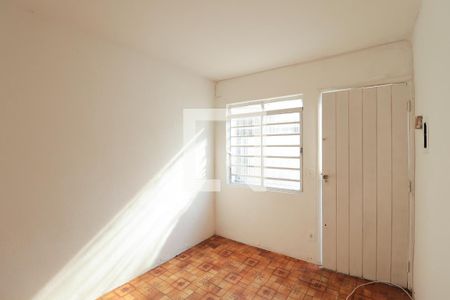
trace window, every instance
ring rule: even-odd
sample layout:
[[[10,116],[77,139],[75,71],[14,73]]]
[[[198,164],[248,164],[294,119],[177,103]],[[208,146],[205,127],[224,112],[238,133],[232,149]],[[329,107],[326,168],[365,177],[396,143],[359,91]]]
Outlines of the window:
[[[271,189],[297,191],[302,191],[302,112],[303,102],[300,96],[232,104],[227,106],[227,155],[228,179],[230,184],[243,184],[259,186]]]

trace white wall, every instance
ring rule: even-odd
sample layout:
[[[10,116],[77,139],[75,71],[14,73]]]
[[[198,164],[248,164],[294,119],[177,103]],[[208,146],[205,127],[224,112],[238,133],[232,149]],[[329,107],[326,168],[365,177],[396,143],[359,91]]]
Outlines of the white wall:
[[[449,17],[450,7],[450,2],[442,0],[424,0],[415,30],[414,39],[414,58],[416,97],[416,114],[424,116],[425,121],[429,123],[430,135],[430,147],[428,151],[424,151],[422,145],[422,131],[416,130],[416,210],[414,277],[414,287],[417,300],[438,299],[449,299],[450,265],[450,219],[448,215],[450,210],[450,197],[448,193],[450,162],[450,127],[449,123],[450,101],[450,86],[449,82],[450,74],[450,21]]]
[[[213,171],[210,133],[203,134],[182,154],[176,156],[183,146],[182,108],[212,107],[214,94],[214,83],[115,44],[43,20],[29,12],[20,12],[4,7],[0,7],[0,243],[0,298],[12,300],[39,299],[91,299],[145,271],[154,265],[205,239],[214,233],[214,206],[212,193],[198,192],[196,185],[182,190],[185,178],[179,174],[183,169],[181,162],[187,154],[207,160],[205,171],[208,177]]]
[[[268,192],[254,192],[245,187],[226,185],[225,144],[225,133],[224,124],[219,124],[216,128],[216,174],[222,181],[222,191],[216,195],[216,219],[217,233],[229,238],[277,252],[320,263],[320,206],[319,196],[320,188],[318,158],[318,113],[320,93],[321,89],[350,87],[412,79],[412,55],[409,43],[400,42],[318,61],[276,69],[251,75],[218,82],[216,90],[216,107],[223,107],[228,103],[303,93],[304,105],[304,191],[299,194]],[[313,238],[308,238],[311,233]]]

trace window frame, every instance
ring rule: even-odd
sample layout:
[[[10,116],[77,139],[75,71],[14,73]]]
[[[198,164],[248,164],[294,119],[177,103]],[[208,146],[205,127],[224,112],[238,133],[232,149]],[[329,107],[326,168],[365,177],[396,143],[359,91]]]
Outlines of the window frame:
[[[226,157],[227,183],[231,185],[242,186],[253,186],[270,191],[288,193],[299,193],[303,192],[303,153],[303,110],[304,106],[302,94],[294,95],[233,103],[226,104]],[[239,137],[231,134],[232,129],[237,128],[246,128],[250,127],[259,128],[259,135],[241,136],[242,137],[260,137],[260,141],[259,145],[241,145],[237,147],[260,147],[260,155],[232,155],[231,150],[231,137]],[[260,168],[260,176],[244,175],[239,175],[242,176],[260,179],[260,183],[256,184],[237,182],[233,182],[231,177],[238,174],[232,174],[232,167],[240,167],[251,167]],[[271,125],[285,125],[287,124],[299,124],[299,132],[294,134],[264,134],[264,126]],[[267,136],[299,136],[299,145],[283,145],[279,144],[271,145],[264,145],[264,139]],[[266,167],[263,160],[267,158],[299,159],[299,168],[277,167]],[[264,177],[264,168],[268,169],[289,170],[299,170],[299,180],[271,177]],[[284,156],[264,155],[264,147],[293,147],[299,149],[299,156]],[[287,122],[264,123],[264,116],[269,115],[278,115],[286,113],[299,113],[299,121]],[[290,100],[301,100],[302,103],[300,107],[281,109],[265,110],[265,104]],[[298,182],[301,189],[294,189],[270,187],[264,186],[264,180],[276,180],[292,182]],[[248,126],[250,125],[231,126],[231,120],[246,117],[260,117],[259,125]],[[232,157],[246,157],[255,158],[260,160],[260,165],[240,165],[232,164]],[[261,105],[261,111],[257,112],[239,113],[231,114],[231,109],[253,105],[257,105]]]

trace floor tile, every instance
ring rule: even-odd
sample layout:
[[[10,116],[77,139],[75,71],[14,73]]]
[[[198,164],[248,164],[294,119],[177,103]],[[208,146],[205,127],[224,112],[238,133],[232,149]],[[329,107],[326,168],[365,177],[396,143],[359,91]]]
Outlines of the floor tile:
[[[345,300],[349,293],[358,285],[368,281],[323,269],[316,265],[230,240],[219,236],[214,236],[209,239],[180,254],[173,259],[106,294],[98,299],[105,300],[176,300],[180,299],[197,300],[240,300],[244,299],[267,300],[297,299]],[[374,284],[368,286],[360,287],[351,299],[356,300],[409,300],[399,289],[380,284]]]

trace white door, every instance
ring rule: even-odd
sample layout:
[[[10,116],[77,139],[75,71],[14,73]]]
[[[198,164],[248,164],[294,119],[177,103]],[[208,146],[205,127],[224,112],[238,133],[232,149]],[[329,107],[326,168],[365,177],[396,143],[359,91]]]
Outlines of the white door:
[[[323,180],[322,181],[323,227],[322,260],[325,268],[367,279],[387,281],[407,287],[410,249],[410,173],[409,158],[410,90],[408,84],[394,84],[375,87],[353,89],[322,94],[322,148],[323,152],[322,163]]]

